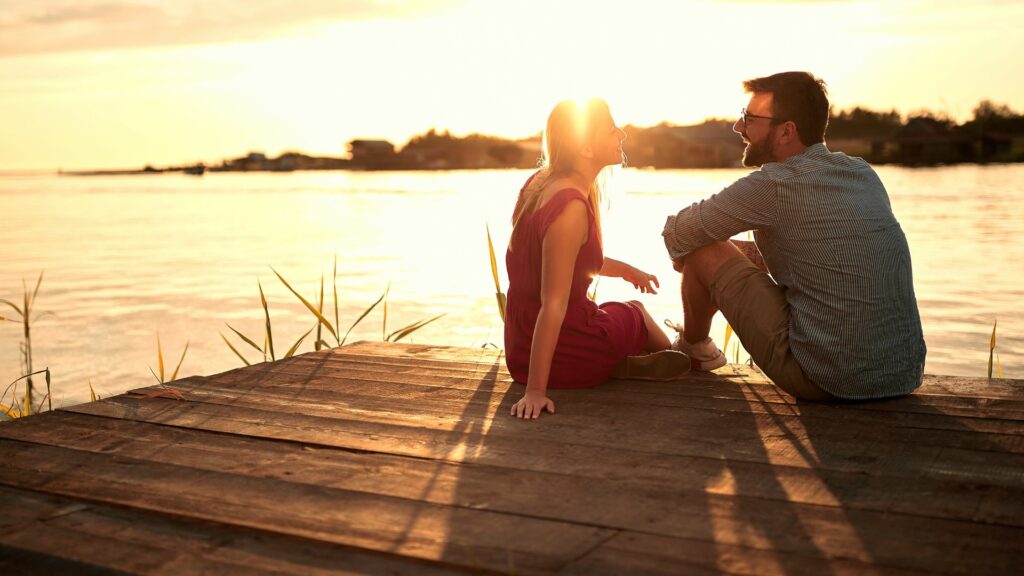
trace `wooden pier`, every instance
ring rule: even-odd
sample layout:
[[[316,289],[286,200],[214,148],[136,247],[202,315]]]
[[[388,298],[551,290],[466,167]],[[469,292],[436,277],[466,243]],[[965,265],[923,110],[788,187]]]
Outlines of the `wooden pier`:
[[[914,396],[891,401],[840,405],[797,403],[745,365],[669,383],[612,381],[590,390],[552,392],[558,414],[527,422],[508,415],[522,388],[511,382],[498,351],[379,343],[361,343],[210,376],[179,379],[170,390],[153,387],[0,425],[0,573],[99,574],[117,572],[157,574],[320,573],[429,574],[472,572],[519,574],[1024,574],[1024,382],[931,376]]]

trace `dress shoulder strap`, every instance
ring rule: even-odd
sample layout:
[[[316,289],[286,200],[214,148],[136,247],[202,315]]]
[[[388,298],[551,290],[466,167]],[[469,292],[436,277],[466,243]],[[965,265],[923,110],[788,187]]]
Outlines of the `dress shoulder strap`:
[[[546,204],[539,208],[535,216],[538,235],[542,237],[546,233],[546,229],[556,220],[570,202],[577,200],[582,201],[586,207],[589,218],[589,224],[593,223],[594,217],[590,203],[587,198],[582,192],[575,188],[568,187],[562,189],[557,192],[548,200]]]

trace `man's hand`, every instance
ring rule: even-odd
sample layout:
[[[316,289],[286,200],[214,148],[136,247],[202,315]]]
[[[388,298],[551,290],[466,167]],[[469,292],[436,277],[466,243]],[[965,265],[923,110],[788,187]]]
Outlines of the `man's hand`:
[[[555,410],[554,403],[542,392],[537,392],[528,390],[521,399],[514,404],[510,413],[518,418],[533,419],[538,419],[543,410],[547,409],[549,413],[554,414]]]

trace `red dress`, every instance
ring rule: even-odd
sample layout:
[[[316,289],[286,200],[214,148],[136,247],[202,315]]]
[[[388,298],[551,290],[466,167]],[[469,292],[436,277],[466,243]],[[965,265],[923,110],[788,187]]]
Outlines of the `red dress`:
[[[509,282],[504,336],[506,361],[510,374],[519,383],[527,384],[532,340],[540,306],[542,244],[547,229],[557,218],[569,202],[580,199],[587,207],[589,226],[588,239],[577,255],[566,313],[554,352],[548,384],[548,388],[580,388],[594,386],[606,380],[616,365],[629,355],[638,355],[644,350],[648,337],[641,310],[630,303],[608,302],[598,306],[586,296],[589,286],[602,267],[604,260],[602,248],[595,229],[596,221],[590,204],[581,192],[573,188],[559,190],[543,207],[523,216],[506,257],[506,265]]]

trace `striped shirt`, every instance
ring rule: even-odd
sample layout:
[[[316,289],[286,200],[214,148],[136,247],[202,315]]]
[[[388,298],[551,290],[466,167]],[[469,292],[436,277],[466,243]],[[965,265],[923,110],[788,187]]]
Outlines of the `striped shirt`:
[[[926,350],[912,279],[911,259],[907,240],[892,211],[887,193],[875,171],[862,159],[828,151],[823,142],[807,147],[802,153],[778,163],[768,163],[719,192],[669,217],[662,235],[671,258],[676,259],[715,241],[722,241],[744,231],[754,230],[754,240],[790,306],[790,348],[807,376],[822,389],[843,399],[874,399],[908,394],[920,386]]]

